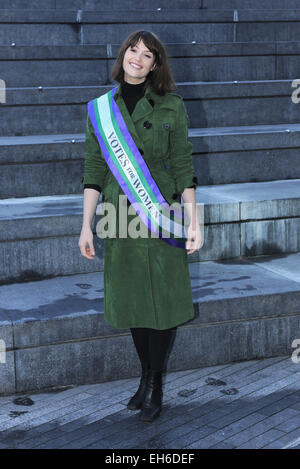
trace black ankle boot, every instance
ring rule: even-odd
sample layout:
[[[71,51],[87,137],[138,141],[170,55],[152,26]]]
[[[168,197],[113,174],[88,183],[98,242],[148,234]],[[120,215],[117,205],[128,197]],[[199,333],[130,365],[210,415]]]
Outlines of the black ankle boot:
[[[163,395],[162,390],[162,371],[157,371],[149,370],[146,386],[146,391],[144,400],[142,406],[140,417],[141,420],[147,422],[151,422],[158,417],[161,411],[162,407],[162,399]]]
[[[146,385],[148,373],[149,369],[148,364],[146,364],[142,366],[142,373],[138,390],[137,391],[132,397],[129,401],[127,405],[127,409],[132,410],[139,410],[142,406],[146,391]]]

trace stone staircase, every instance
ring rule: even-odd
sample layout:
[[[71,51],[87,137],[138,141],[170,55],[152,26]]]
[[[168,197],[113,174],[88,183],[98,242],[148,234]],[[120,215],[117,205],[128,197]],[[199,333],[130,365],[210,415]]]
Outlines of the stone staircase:
[[[179,94],[183,96],[190,118],[190,138],[194,145],[194,161],[199,183],[196,202],[204,204],[204,244],[200,252],[189,257],[196,316],[193,321],[179,328],[169,367],[174,370],[260,357],[291,354],[293,338],[299,338],[300,285],[299,264],[300,240],[300,127],[296,80],[300,75],[300,43],[298,36],[300,17],[297,1],[260,0],[144,1],[136,11],[132,0],[106,2],[89,0],[46,0],[27,2],[2,0],[0,14],[0,78],[6,82],[6,102],[1,104],[0,155],[0,338],[5,344],[6,364],[0,362],[0,394],[78,383],[102,381],[137,375],[139,368],[129,331],[110,328],[103,319],[103,242],[95,235],[96,258],[92,263],[81,256],[77,245],[82,219],[84,145],[87,102],[112,88],[110,71],[122,40],[134,29],[151,29],[166,43]]]

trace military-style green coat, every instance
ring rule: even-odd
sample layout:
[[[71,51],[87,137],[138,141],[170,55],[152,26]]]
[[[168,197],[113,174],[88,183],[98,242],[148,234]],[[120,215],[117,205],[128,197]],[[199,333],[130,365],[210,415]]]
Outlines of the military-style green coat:
[[[105,201],[115,205],[117,218],[117,227],[116,238],[104,238],[104,316],[107,322],[118,328],[143,327],[158,329],[165,329],[179,325],[193,318],[194,314],[191,285],[188,267],[188,256],[186,250],[173,246],[158,238],[151,238],[149,229],[149,238],[118,238],[119,195],[124,193],[108,166],[104,158],[89,117],[87,115],[85,166],[82,184],[96,184],[101,187]],[[148,86],[143,97],[138,101],[131,117],[121,94],[121,85],[119,85],[114,97],[129,130],[165,200],[170,204],[179,199],[184,189],[193,185],[198,181],[195,175],[192,155],[193,145],[188,140],[188,132],[189,120],[183,100],[180,96],[174,93],[168,93],[164,96],[159,96]],[[128,223],[138,215],[128,215]]]

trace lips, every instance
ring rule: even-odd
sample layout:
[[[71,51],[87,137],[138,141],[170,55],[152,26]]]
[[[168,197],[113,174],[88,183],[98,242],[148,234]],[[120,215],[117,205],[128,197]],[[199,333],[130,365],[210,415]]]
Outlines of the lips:
[[[132,65],[134,69],[135,67],[136,70],[140,70],[142,67],[134,63],[130,63],[131,67]]]

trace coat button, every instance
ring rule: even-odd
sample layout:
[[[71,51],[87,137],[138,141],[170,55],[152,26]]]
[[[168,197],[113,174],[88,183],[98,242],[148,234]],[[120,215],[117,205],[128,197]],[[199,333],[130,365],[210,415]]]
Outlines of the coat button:
[[[147,121],[145,121],[144,124],[144,128],[148,128],[147,129],[151,128],[152,124],[151,122]]]
[[[142,156],[144,153],[144,151],[142,149],[138,148],[138,149]]]
[[[170,128],[170,124],[168,123],[164,123],[163,125],[164,129],[168,130]]]

